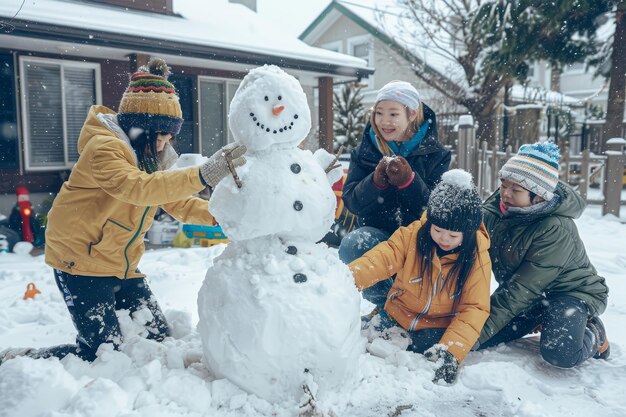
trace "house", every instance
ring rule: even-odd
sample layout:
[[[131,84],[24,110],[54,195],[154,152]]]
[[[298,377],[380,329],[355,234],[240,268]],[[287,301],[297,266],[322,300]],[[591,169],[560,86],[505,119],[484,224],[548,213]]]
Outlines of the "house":
[[[0,153],[0,213],[7,213],[15,202],[14,188],[19,184],[27,184],[34,201],[57,192],[77,158],[76,141],[89,107],[94,104],[102,104],[115,110],[133,72],[153,56],[163,57],[173,69],[170,79],[176,86],[186,122],[176,140],[179,153],[199,153],[209,155],[226,143],[231,136],[226,122],[229,103],[241,80],[249,69],[265,64],[276,64],[299,79],[310,99],[314,127],[306,141],[306,147],[332,147],[332,88],[334,83],[356,81],[373,73],[366,62],[358,58],[310,46],[299,40],[287,37],[255,14],[255,0],[239,0],[248,7],[233,1],[212,2],[213,18],[209,21],[197,21],[176,13],[172,0],[137,1],[133,0],[42,0],[23,3],[19,0],[6,0],[0,3]],[[312,106],[317,97],[319,105]]]
[[[530,65],[528,85],[532,87],[540,87],[560,92],[579,101],[606,111],[608,96],[608,82],[602,77],[595,74],[598,69],[583,62],[567,65],[557,74],[553,74],[552,68],[549,63],[541,62],[534,62]],[[600,25],[596,34],[599,43],[603,43],[612,42],[612,38],[615,30],[615,20],[607,17],[604,23]]]
[[[454,76],[456,64],[450,65],[449,58],[441,57],[433,50],[420,49],[406,34],[414,23],[404,17],[406,6],[399,6],[390,0],[333,0],[299,37],[310,45],[363,58],[376,70],[375,74],[362,81],[368,85],[362,90],[365,107],[373,104],[377,90],[389,81],[396,79],[406,80],[416,85],[424,99],[438,114],[440,139],[445,143],[454,146],[453,126],[457,123],[459,114],[467,110],[448,101],[440,94],[415,75],[415,69],[420,68],[429,76],[448,78],[451,85],[463,86],[463,77]],[[555,126],[563,128],[563,120],[556,121],[556,113],[570,113],[576,121],[574,131],[577,135],[575,147],[580,147],[584,137],[581,133],[584,122],[588,128],[592,122],[587,119],[585,109],[592,105],[606,109],[607,87],[602,79],[593,77],[593,69],[586,69],[585,64],[575,64],[565,67],[558,78],[559,83],[553,83],[551,68],[544,62],[535,62],[530,65],[529,78],[525,85],[513,85],[506,99],[504,90],[499,94],[500,105],[496,107],[493,116],[498,120],[496,132],[499,144],[505,142],[515,147],[543,136],[555,135]],[[601,28],[600,38],[607,38],[612,34],[609,22]],[[588,138],[587,145],[598,141]],[[509,110],[507,115],[503,110],[506,106]]]
[[[301,40],[313,46],[365,59],[370,67],[376,68],[376,73],[362,80],[360,84],[367,84],[362,90],[364,106],[368,107],[374,104],[377,91],[388,82],[394,80],[402,80],[410,82],[417,88],[423,101],[431,107],[440,115],[451,113],[459,113],[464,111],[428,85],[414,73],[417,66],[433,76],[445,78],[446,63],[437,57],[424,55],[415,50],[396,33],[399,8],[395,5],[377,6],[377,0],[363,0],[358,2],[333,0],[305,30],[300,36]]]

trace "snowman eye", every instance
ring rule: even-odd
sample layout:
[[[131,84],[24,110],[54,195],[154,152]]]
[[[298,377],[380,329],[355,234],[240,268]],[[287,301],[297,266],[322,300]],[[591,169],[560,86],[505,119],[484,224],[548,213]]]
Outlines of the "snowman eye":
[[[278,98],[278,100],[282,100],[282,96],[279,95]]]
[[[264,101],[269,101],[269,97],[267,96],[266,95],[264,99],[266,100]]]

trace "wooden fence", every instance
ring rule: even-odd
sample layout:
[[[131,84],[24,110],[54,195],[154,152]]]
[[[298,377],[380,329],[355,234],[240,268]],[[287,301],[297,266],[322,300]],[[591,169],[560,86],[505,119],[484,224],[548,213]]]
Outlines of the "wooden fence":
[[[609,148],[604,155],[594,155],[588,149],[583,151],[580,155],[570,155],[569,149],[565,148],[561,162],[560,176],[562,180],[573,185],[589,204],[602,204],[602,215],[611,214],[619,217],[620,206],[626,204],[621,198],[626,162],[626,139],[612,139],[607,142]],[[514,152],[509,145],[506,150],[500,150],[497,145],[492,149],[488,149],[487,142],[479,142],[475,136],[474,124],[471,116],[460,116],[459,121],[457,147],[453,151],[452,167],[458,167],[471,173],[483,199],[493,193],[499,186],[498,172]],[[602,191],[601,199],[589,199],[589,188],[590,184],[600,184]]]

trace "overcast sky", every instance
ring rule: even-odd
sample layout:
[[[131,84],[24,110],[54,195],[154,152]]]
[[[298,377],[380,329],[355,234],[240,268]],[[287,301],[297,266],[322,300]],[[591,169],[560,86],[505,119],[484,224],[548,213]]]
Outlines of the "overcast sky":
[[[324,9],[332,0],[257,0],[257,13],[266,20],[273,23],[276,27],[280,27],[285,33],[294,37],[298,37],[306,28]],[[229,0],[174,0],[174,7],[175,11],[183,11],[187,12],[191,11],[196,18],[210,18],[212,6],[222,3],[227,3]]]

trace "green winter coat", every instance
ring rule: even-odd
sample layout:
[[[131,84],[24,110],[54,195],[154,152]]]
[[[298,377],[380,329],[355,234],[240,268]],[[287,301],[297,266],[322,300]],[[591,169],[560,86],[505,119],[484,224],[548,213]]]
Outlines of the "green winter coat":
[[[557,200],[546,202],[544,207],[525,214],[508,212],[504,216],[499,208],[500,195],[498,190],[484,202],[484,221],[491,238],[490,254],[492,261],[492,269],[499,286],[491,296],[491,311],[478,341],[483,343],[496,334],[514,318],[544,296],[548,298],[557,295],[566,295],[578,298],[587,304],[590,315],[599,315],[606,309],[608,290],[604,278],[599,276],[589,260],[573,219],[580,217],[585,207],[585,202],[580,195],[565,183],[559,182],[556,192]]]

